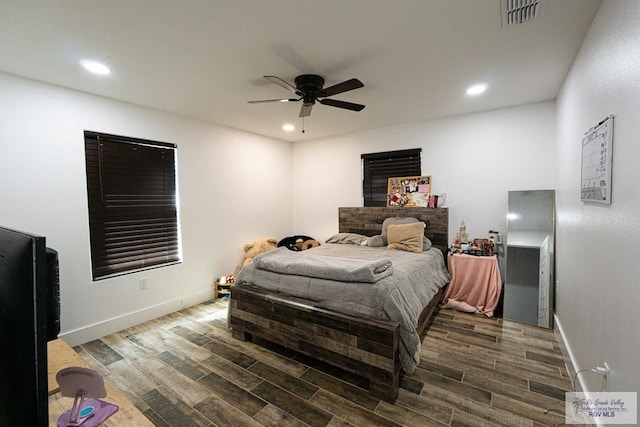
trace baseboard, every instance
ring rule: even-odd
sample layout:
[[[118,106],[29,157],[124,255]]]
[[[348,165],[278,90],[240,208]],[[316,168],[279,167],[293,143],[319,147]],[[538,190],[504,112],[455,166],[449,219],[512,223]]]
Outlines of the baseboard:
[[[570,347],[567,342],[561,323],[557,316],[554,313],[554,333],[559,344],[559,346],[566,364],[567,370],[572,381],[577,371],[576,368],[576,361],[574,357],[573,353]]]
[[[189,295],[188,295],[137,311],[96,323],[70,331],[64,332],[59,334],[58,338],[62,339],[73,347],[142,323],[208,300],[213,298],[213,290],[205,290]]]
[[[577,362],[574,356],[574,353],[569,345],[563,330],[561,323],[556,315],[554,313],[554,332],[560,347],[567,369],[571,382],[576,381],[580,383],[578,388],[577,384],[573,384],[574,388],[574,391],[583,392],[588,396],[589,392],[581,380],[580,376],[576,376],[577,368]],[[600,424],[596,421],[594,425],[599,426]]]

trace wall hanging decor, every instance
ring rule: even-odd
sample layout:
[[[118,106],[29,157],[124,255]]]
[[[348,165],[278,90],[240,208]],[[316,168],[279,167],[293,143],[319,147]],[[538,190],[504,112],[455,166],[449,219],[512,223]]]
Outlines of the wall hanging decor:
[[[580,197],[581,201],[596,203],[611,204],[612,182],[611,184],[612,172],[612,158],[613,128],[613,115],[611,115],[586,132],[582,142],[581,184]]]
[[[387,207],[428,207],[432,188],[432,181],[431,176],[409,176],[407,177],[392,177],[388,178],[387,202]]]

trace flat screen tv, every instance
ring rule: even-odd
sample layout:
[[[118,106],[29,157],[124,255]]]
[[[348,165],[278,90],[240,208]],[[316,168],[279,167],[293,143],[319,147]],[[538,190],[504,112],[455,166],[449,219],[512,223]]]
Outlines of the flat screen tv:
[[[0,426],[20,425],[39,426],[48,426],[47,340],[54,339],[59,331],[57,257],[56,251],[47,251],[45,237],[33,235],[0,227]]]

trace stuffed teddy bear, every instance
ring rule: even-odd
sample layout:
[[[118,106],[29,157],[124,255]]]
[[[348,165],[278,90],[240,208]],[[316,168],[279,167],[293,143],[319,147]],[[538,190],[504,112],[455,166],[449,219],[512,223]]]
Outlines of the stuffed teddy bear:
[[[295,251],[300,251],[312,248],[313,247],[319,246],[319,242],[311,237],[303,235],[295,235],[293,236],[285,237],[277,243],[277,247],[285,247],[290,250]]]
[[[316,247],[320,245],[320,243],[314,239],[310,239],[302,241],[298,239],[295,244],[296,248],[301,251],[309,249]]]
[[[252,263],[254,258],[261,253],[276,249],[276,245],[278,241],[275,237],[268,238],[260,238],[250,243],[246,243],[243,247],[244,254],[243,259],[236,269],[234,276],[236,277],[243,266]]]

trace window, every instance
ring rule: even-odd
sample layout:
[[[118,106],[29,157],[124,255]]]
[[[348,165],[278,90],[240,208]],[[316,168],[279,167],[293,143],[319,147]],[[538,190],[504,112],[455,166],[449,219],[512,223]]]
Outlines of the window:
[[[388,177],[421,176],[421,149],[404,150],[365,154],[361,155],[363,171],[363,206],[367,207],[372,206],[386,206],[387,190]]]
[[[85,131],[85,148],[92,271],[94,281],[139,270],[181,262],[176,176],[176,145]]]

